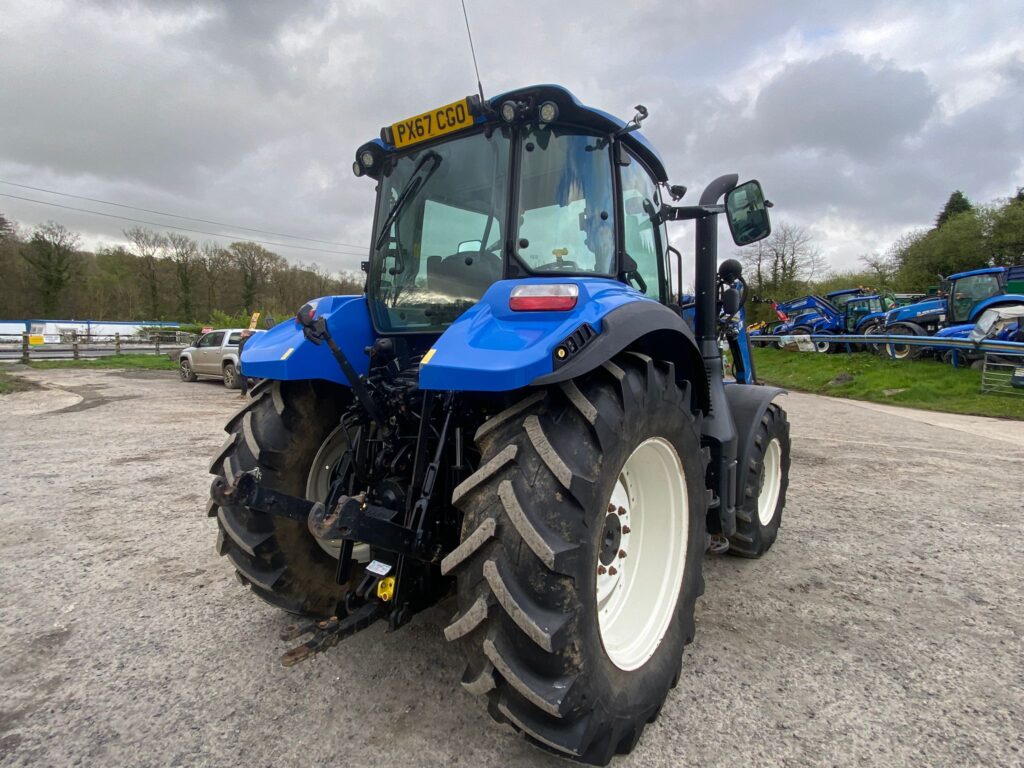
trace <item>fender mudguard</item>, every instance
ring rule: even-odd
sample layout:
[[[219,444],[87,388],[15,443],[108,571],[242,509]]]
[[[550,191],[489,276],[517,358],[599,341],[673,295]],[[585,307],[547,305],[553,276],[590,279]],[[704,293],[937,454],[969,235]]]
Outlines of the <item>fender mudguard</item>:
[[[348,386],[348,382],[326,344],[317,345],[305,338],[302,327],[296,318],[292,318],[277,325],[265,333],[255,335],[244,346],[241,362],[242,371],[246,376],[279,380],[325,380]],[[317,316],[326,318],[330,333],[358,373],[364,376],[369,370],[369,359],[364,351],[375,339],[365,296],[354,296],[327,296],[308,303],[315,304]]]
[[[556,277],[498,281],[489,288],[478,304],[465,312],[442,335],[427,354],[419,372],[421,389],[499,392],[557,383],[589,372],[628,346],[703,372],[703,365],[691,330],[679,314],[621,282],[603,278]],[[575,283],[580,293],[574,310],[522,312],[509,310],[510,291],[520,284]],[[696,380],[707,383],[703,373]]]
[[[746,468],[751,460],[754,448],[754,438],[758,424],[772,401],[781,394],[786,394],[786,390],[777,387],[731,383],[725,386],[726,397],[735,425],[737,437],[737,485],[736,494],[737,504],[742,503],[744,489],[742,485],[746,477]]]
[[[969,323],[975,323],[985,310],[996,306],[1024,304],[1024,295],[1018,294],[1001,294],[992,296],[977,303],[971,310],[968,317]]]

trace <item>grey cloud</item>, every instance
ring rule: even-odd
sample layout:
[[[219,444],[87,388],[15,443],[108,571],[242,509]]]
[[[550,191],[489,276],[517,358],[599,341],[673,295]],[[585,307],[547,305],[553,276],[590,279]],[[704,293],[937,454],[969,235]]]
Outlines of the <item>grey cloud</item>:
[[[27,0],[7,15],[0,33],[0,103],[18,119],[0,121],[0,178],[161,209],[347,243],[368,243],[373,201],[372,182],[351,177],[353,149],[377,133],[381,125],[476,90],[458,2],[389,4],[306,2],[84,2],[63,6],[60,25],[32,21],[48,5]],[[928,222],[951,189],[959,187],[982,200],[993,189],[1009,189],[1020,170],[1020,65],[1002,65],[998,97],[945,121],[934,113],[937,86],[915,67],[857,55],[836,48],[842,31],[876,23],[879,10],[908,24],[929,24],[930,14],[909,3],[824,4],[807,1],[781,7],[748,1],[728,5],[654,0],[630,6],[524,0],[510,9],[479,0],[467,0],[485,89],[490,94],[532,82],[561,82],[593,105],[628,118],[639,101],[652,109],[645,130],[662,152],[674,181],[698,187],[723,171],[761,177],[781,216],[810,224],[837,213],[866,230],[883,231]],[[722,89],[754,62],[770,57],[792,38],[816,51],[786,65],[749,104]],[[123,224],[0,200],[0,209],[30,224],[52,217],[115,240]],[[360,257],[280,249],[288,257],[353,268]],[[961,49],[980,52],[986,40],[962,40]],[[972,135],[985,143],[962,151]]]
[[[789,65],[762,90],[756,100],[753,119],[766,149],[814,148],[845,154],[850,157],[872,159],[889,151],[920,131],[935,108],[937,99],[923,71],[906,71],[884,61],[871,61],[854,54],[838,52],[818,59]]]

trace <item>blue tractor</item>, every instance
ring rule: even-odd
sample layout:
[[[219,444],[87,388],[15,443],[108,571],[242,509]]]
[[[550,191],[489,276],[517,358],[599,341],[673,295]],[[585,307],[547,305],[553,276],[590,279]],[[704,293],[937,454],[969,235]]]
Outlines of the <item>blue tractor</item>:
[[[885,312],[896,304],[891,294],[873,292],[865,288],[848,288],[828,293],[824,296],[810,295],[787,301],[776,305],[776,311],[785,314],[788,319],[773,329],[774,334],[870,334],[879,332],[882,326]],[[814,343],[819,352],[831,352],[834,345],[831,341],[819,339]]]
[[[942,282],[942,295],[890,310],[885,317],[885,333],[918,336],[933,336],[952,326],[963,326],[962,332],[944,331],[954,336],[966,334],[986,309],[1024,303],[1024,265],[1009,267],[992,267],[973,270],[951,275]],[[891,356],[897,359],[913,359],[928,351],[928,347],[904,344],[887,344],[886,348]]]
[[[738,246],[769,235],[768,205],[757,182],[724,175],[707,186],[696,205],[675,205],[686,189],[669,185],[663,162],[639,130],[644,108],[628,123],[582,104],[562,87],[546,85],[518,89],[487,101],[473,96],[391,125],[356,151],[353,170],[378,192],[364,295],[320,297],[245,347],[244,374],[264,380],[226,428],[229,438],[214,460],[211,512],[219,524],[218,546],[244,584],[266,601],[300,617],[282,636],[307,639],[281,658],[290,666],[381,620],[393,631],[452,593],[458,608],[443,633],[465,653],[464,689],[487,699],[490,714],[544,748],[594,765],[631,750],[680,677],[684,646],[694,638],[694,604],[704,588],[701,559],[709,548],[759,558],[776,540],[788,487],[791,431],[776,388],[724,382],[721,342],[746,343],[745,335],[727,339],[744,302],[739,262],[716,263],[717,219],[724,214]],[[684,321],[671,284],[666,221],[693,220],[696,234],[694,329]]]

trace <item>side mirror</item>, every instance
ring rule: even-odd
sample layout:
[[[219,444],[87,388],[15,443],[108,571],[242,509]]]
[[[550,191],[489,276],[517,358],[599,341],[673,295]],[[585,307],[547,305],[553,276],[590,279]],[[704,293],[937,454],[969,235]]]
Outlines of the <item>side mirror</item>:
[[[759,182],[754,179],[731,189],[726,195],[725,202],[726,214],[729,226],[734,242],[739,246],[750,244],[766,238],[772,232],[767,209],[769,205],[765,199]]]
[[[479,252],[483,245],[481,240],[469,240],[458,243],[457,253],[471,252],[475,253]]]

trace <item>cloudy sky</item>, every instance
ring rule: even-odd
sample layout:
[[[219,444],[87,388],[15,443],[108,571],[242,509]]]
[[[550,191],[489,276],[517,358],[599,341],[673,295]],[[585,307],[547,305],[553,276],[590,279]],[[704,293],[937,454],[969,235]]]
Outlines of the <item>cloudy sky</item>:
[[[760,179],[776,206],[772,215],[809,228],[835,268],[854,266],[859,254],[884,249],[901,232],[930,224],[952,190],[960,188],[975,202],[1005,197],[1024,184],[1024,2],[791,2],[636,0],[631,3],[467,0],[486,94],[537,82],[563,83],[586,103],[628,118],[638,102],[651,109],[645,131],[665,157],[673,182],[689,185],[691,203],[704,183],[726,171]],[[271,250],[332,269],[356,268],[369,240],[373,184],[350,173],[355,148],[386,124],[476,91],[459,0],[371,2],[157,2],[0,0],[0,180],[232,225],[175,219],[0,183],[0,193],[210,232],[288,244]],[[87,246],[123,241],[119,231],[133,223],[0,196],[0,211],[28,226],[53,218],[82,233]],[[302,237],[304,241],[245,231],[239,226]]]

